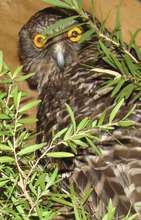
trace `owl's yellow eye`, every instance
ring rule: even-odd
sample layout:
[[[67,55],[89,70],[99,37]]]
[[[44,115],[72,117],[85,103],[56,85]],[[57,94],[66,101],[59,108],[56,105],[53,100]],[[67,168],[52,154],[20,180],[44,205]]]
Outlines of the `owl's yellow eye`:
[[[37,34],[36,36],[35,34],[33,41],[36,47],[38,48],[42,48],[45,44],[47,42],[47,38],[46,35],[41,34]]]
[[[82,31],[80,27],[74,27],[73,29],[69,30],[67,34],[69,39],[73,42],[77,42],[81,39],[82,33]]]

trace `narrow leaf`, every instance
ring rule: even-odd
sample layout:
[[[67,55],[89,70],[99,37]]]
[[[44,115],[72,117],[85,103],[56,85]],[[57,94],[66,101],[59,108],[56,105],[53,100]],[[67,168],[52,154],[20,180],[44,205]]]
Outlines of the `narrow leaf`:
[[[69,129],[67,128],[65,128],[63,129],[54,135],[56,136],[53,137],[53,141],[54,141],[59,138],[60,138],[65,134],[63,133],[67,133],[65,132]]]
[[[96,126],[101,126],[103,123],[105,119],[106,115],[106,111],[104,111],[100,117],[99,122],[98,120],[98,125]]]
[[[73,140],[74,143],[78,146],[85,147],[83,148],[89,147],[87,146],[89,145],[84,142],[80,140]]]
[[[37,122],[38,119],[36,118],[31,118],[27,117],[29,118],[25,118],[18,120],[19,123],[27,125],[28,124],[32,124],[36,122]]]
[[[65,8],[69,8],[71,7],[67,4],[59,0],[43,0],[45,3],[53,5],[58,7]]]
[[[0,151],[12,151],[12,148],[8,146],[5,144],[0,143]]]
[[[49,179],[48,184],[47,182],[46,189],[47,189],[53,185],[54,185],[58,175],[58,168],[56,168],[52,173],[50,178]]]
[[[101,151],[100,148],[98,148],[90,138],[86,138],[87,141],[90,147],[92,147],[92,148],[97,154],[98,155],[100,156],[101,155]]]
[[[118,82],[116,86],[112,92],[111,97],[113,97],[119,92],[121,88],[124,84],[125,83],[125,79],[121,78],[118,80]]]
[[[80,39],[79,43],[82,43],[86,41],[90,40],[93,34],[94,32],[95,34],[95,29],[91,29],[87,31],[83,34],[82,35],[81,39]]]
[[[124,103],[124,99],[125,98],[121,99],[119,103],[115,106],[110,115],[109,119],[109,123],[113,123],[112,122],[116,116],[119,111],[121,107]]]
[[[1,188],[6,185],[8,184],[6,183],[10,181],[8,180],[2,180],[4,181],[0,181],[0,188]]]
[[[118,122],[118,126],[125,127],[127,127],[135,125],[135,122],[131,120],[127,120],[125,121],[120,121]]]
[[[27,79],[32,77],[34,74],[35,73],[28,73],[30,74],[25,74],[27,75],[20,76],[15,79],[16,82],[23,81]]]
[[[0,158],[0,163],[10,163],[10,164],[14,162],[15,161],[14,158],[7,156],[3,156],[1,157]]]
[[[73,123],[73,129],[75,133],[76,130],[76,123],[74,115],[74,113],[71,108],[68,104],[65,104],[67,108],[67,110],[71,119],[72,125]]]
[[[58,158],[63,158],[74,157],[74,154],[67,152],[49,152],[48,154],[47,152],[47,157]]]
[[[3,54],[1,50],[0,51],[0,74],[2,72],[3,64]]]
[[[40,100],[36,100],[34,101],[33,101],[23,106],[19,109],[19,112],[24,112],[38,105],[41,101]]]
[[[17,67],[13,74],[12,79],[13,77],[13,79],[17,77],[18,74],[22,72],[22,68],[24,67],[20,66],[18,67]]]
[[[46,143],[40,143],[42,144],[37,144],[26,147],[17,153],[18,156],[21,156],[29,154],[35,152],[37,150],[42,149],[45,145],[46,147]]]

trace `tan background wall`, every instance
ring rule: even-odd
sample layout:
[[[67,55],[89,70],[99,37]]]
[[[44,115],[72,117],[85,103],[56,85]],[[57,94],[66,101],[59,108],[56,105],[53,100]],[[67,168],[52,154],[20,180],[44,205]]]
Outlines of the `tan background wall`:
[[[121,16],[121,20],[123,32],[124,40],[127,42],[129,42],[131,34],[132,31],[132,33],[134,32],[138,29],[141,28],[141,0],[140,2],[137,0],[94,0],[95,4],[96,14],[99,19],[100,20],[104,20],[108,15],[108,19],[106,23],[109,30],[112,30],[114,26],[115,22],[116,10],[117,3],[120,2],[121,7],[120,8]],[[141,31],[137,38],[137,42],[140,47],[141,45]],[[85,4],[88,8],[88,1],[85,1]]]

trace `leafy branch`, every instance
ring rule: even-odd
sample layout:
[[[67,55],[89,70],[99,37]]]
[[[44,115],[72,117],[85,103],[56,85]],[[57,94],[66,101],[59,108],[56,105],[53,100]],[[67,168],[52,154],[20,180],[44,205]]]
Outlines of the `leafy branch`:
[[[141,50],[137,47],[135,39],[136,39],[138,33],[140,32],[141,28],[131,35],[131,39],[128,45],[123,42],[121,26],[120,21],[120,4],[117,5],[116,25],[114,29],[113,33],[109,33],[105,27],[106,19],[103,24],[99,24],[95,17],[94,3],[90,0],[89,3],[89,7],[91,10],[91,15],[85,12],[83,8],[83,0],[79,1],[73,0],[68,0],[70,1],[64,0],[63,2],[59,0],[55,1],[44,0],[44,2],[52,4],[55,6],[70,9],[75,11],[82,21],[82,25],[86,25],[90,28],[82,36],[80,43],[82,43],[93,38],[93,36],[97,37],[97,47],[101,54],[103,61],[108,64],[109,67],[106,72],[101,68],[93,67],[92,65],[91,69],[96,73],[102,72],[103,74],[107,74],[111,77],[111,81],[105,82],[108,86],[113,86],[114,91],[113,91],[112,95],[116,96],[119,91],[121,95],[120,99],[123,97],[127,99],[134,93],[135,96],[134,101],[141,96],[141,63],[140,65],[141,57]],[[73,17],[65,18],[47,28],[53,30],[63,24],[63,30],[60,30],[59,34],[68,30],[71,25],[68,28],[68,18],[75,26],[75,18]],[[129,96],[126,94],[131,91]],[[67,29],[64,27],[67,26]],[[57,35],[57,33],[54,34]]]

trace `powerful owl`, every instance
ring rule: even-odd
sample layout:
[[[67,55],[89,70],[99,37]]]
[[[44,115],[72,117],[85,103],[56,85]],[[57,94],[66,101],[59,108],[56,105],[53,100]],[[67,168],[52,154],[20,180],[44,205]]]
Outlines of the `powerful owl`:
[[[47,8],[35,14],[23,27],[20,32],[20,56],[24,72],[35,72],[35,75],[29,80],[29,84],[33,87],[38,89],[39,93],[39,97],[42,101],[39,106],[37,116],[38,120],[37,127],[37,144],[45,141],[49,142],[51,138],[52,133],[69,125],[69,117],[66,110],[66,103],[71,106],[75,114],[77,123],[85,117],[95,120],[99,118],[102,113],[106,110],[107,114],[107,120],[115,104],[114,99],[110,94],[111,87],[107,89],[100,90],[101,86],[108,77],[101,74],[90,71],[90,67],[107,67],[102,58],[97,47],[97,41],[94,37],[90,40],[82,44],[79,43],[82,36],[88,28],[76,15],[73,11],[55,8]],[[140,220],[141,216],[141,140],[141,102],[139,99],[136,103],[136,107],[130,118],[136,122],[136,126],[121,128],[113,127],[112,133],[101,132],[100,137],[101,137],[99,145],[102,151],[102,156],[98,156],[92,151],[86,148],[78,153],[73,160],[61,160],[62,168],[61,173],[70,172],[70,176],[69,180],[75,184],[77,192],[82,196],[84,191],[88,187],[93,189],[86,203],[86,207],[89,212],[92,219],[101,219],[101,216],[105,211],[108,202],[110,198],[117,209],[117,216],[120,218],[124,214],[137,212]],[[57,21],[68,16],[76,16],[72,22],[64,25],[60,24],[60,29],[52,29],[48,28]],[[122,114],[119,114],[117,120],[122,118],[133,105],[132,100],[129,98],[122,110]],[[49,38],[48,31],[54,31],[54,35]],[[58,36],[57,32],[61,32]]]
[[[33,89],[37,88],[39,92],[41,87],[42,89],[44,84],[48,80],[48,76],[54,72],[63,72],[66,67],[73,63],[78,61],[78,55],[80,48],[79,42],[82,32],[87,29],[86,25],[80,27],[76,25],[81,21],[77,17],[77,19],[69,21],[67,25],[66,23],[60,25],[60,28],[56,27],[52,29],[48,28],[57,21],[61,19],[67,18],[69,16],[73,16],[78,17],[75,12],[71,10],[67,11],[63,9],[54,8],[50,7],[42,10],[33,15],[29,21],[24,25],[19,34],[20,38],[19,44],[20,48],[19,53],[21,61],[24,67],[23,70],[25,73],[29,72],[33,72],[35,73],[33,77],[29,79],[29,84]],[[52,38],[49,37],[63,31],[65,29],[69,30],[62,34]],[[72,29],[68,29],[71,25]]]

